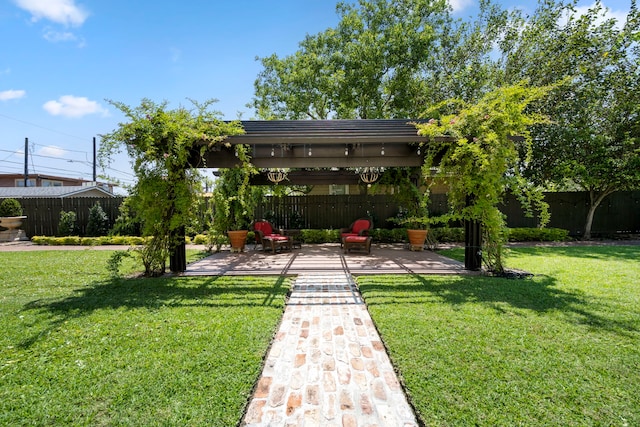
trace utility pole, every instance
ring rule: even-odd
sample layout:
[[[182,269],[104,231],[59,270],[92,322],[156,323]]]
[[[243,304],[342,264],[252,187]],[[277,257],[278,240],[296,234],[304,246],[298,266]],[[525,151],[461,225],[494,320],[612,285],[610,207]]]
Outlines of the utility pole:
[[[96,162],[96,139],[97,138],[93,137],[93,180],[94,184],[97,184]]]
[[[29,138],[25,137],[25,147],[24,151],[25,155],[24,166],[24,188],[28,187],[28,179],[29,181],[28,174],[28,139]]]

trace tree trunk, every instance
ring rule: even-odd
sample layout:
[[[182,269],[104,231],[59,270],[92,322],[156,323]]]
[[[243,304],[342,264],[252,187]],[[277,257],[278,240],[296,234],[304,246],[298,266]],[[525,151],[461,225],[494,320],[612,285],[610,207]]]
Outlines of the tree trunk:
[[[597,209],[606,196],[614,192],[613,190],[604,190],[603,192],[599,193],[594,190],[589,190],[590,203],[586,218],[583,236],[583,240],[591,240],[591,231],[596,209]]]

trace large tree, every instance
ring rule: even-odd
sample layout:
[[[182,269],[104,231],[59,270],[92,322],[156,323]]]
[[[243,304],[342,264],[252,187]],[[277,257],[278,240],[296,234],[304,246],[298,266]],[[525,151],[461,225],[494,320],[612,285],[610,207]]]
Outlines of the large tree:
[[[590,239],[592,221],[596,210],[605,197],[616,191],[634,189],[640,187],[640,77],[639,60],[640,22],[635,0],[632,0],[630,12],[625,23],[606,18],[606,11],[598,1],[585,14],[578,14],[574,4],[544,2],[532,18],[522,21],[521,30],[512,32],[504,40],[506,81],[518,81],[525,78],[535,85],[557,83],[556,89],[540,108],[552,119],[550,123],[536,127],[532,134],[535,141],[532,160],[527,171],[527,176],[540,183],[553,184],[555,188],[578,189],[586,191],[590,194],[590,206],[585,223],[583,238]]]
[[[481,0],[481,12],[475,22],[465,22],[452,19],[447,1],[438,0],[359,0],[357,4],[338,3],[337,10],[341,18],[336,27],[304,38],[297,52],[283,58],[273,55],[260,59],[264,68],[256,80],[253,104],[260,118],[315,119],[338,118],[394,118],[418,117],[429,104],[453,97],[472,101],[493,87],[495,64],[490,55],[508,16],[487,0]]]

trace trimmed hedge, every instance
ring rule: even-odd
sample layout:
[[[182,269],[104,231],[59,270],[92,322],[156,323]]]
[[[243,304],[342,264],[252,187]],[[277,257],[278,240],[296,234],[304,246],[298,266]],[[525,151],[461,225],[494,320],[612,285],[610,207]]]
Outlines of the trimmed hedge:
[[[508,240],[515,242],[540,241],[553,241],[557,242],[569,240],[569,234],[568,230],[557,228],[513,228],[508,230]]]
[[[113,236],[91,237],[68,236],[62,237],[35,236],[30,239],[34,244],[41,245],[56,246],[71,245],[90,246],[113,245],[121,245],[136,246],[144,244],[146,238],[133,236]]]
[[[136,246],[144,243],[145,238],[141,237],[123,236],[81,237],[77,236],[57,237],[35,236],[31,239],[34,244],[43,245],[81,245],[85,246],[108,245],[125,245]],[[514,228],[508,230],[508,240],[514,242],[541,241],[565,241],[570,240],[568,230],[556,228]],[[340,232],[336,229],[302,229],[301,234],[301,241],[308,244],[331,243],[340,242]],[[429,235],[431,240],[440,243],[461,243],[465,241],[464,229],[460,227],[430,228]],[[407,234],[405,228],[387,229],[377,229],[371,230],[370,234],[374,242],[385,243],[407,243]],[[192,238],[186,237],[186,243],[209,245],[213,245],[219,242],[226,241],[226,236],[211,236],[203,234],[198,234]],[[248,233],[248,243],[253,243],[255,238],[253,232]]]

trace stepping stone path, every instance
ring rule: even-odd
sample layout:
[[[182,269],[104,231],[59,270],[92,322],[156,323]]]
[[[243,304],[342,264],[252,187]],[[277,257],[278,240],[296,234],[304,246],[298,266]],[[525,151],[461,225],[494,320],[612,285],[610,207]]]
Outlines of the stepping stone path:
[[[391,426],[418,426],[413,410],[409,404],[373,322],[351,276],[345,273],[300,275],[296,279],[278,331],[271,346],[260,378],[240,426],[334,426],[338,427]]]

